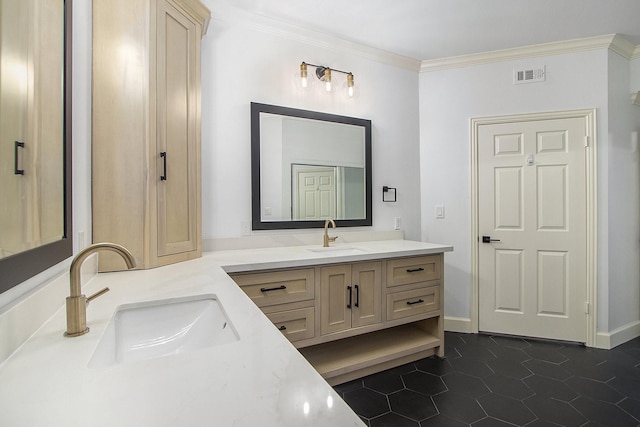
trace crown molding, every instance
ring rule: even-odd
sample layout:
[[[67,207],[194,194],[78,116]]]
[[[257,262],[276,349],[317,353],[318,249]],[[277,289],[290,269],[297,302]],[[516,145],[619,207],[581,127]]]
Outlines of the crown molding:
[[[640,46],[635,46],[619,35],[615,34],[608,35],[548,43],[501,50],[422,61],[420,72],[426,72],[486,64],[498,62],[561,54],[603,49],[610,49],[628,59],[640,56]]]
[[[640,45],[637,45],[634,50],[633,55],[632,53],[631,60],[633,60],[640,59]]]
[[[357,42],[346,40],[334,35],[314,30],[262,15],[247,12],[235,7],[222,7],[214,11],[212,19],[223,25],[226,24],[236,26],[240,26],[263,33],[303,43],[332,51],[338,51],[415,72],[420,70],[421,60],[393,53]]]

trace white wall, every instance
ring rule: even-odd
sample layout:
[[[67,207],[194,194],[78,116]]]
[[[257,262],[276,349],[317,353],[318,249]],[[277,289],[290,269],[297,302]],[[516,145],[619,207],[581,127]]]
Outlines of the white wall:
[[[442,70],[422,72],[420,76],[420,103],[422,206],[422,239],[428,241],[446,241],[455,246],[455,251],[445,257],[445,313],[447,317],[469,319],[471,312],[471,278],[470,145],[470,119],[475,117],[590,108],[597,108],[598,168],[598,331],[610,331],[640,319],[639,262],[640,220],[640,177],[638,173],[638,153],[630,153],[632,132],[639,130],[638,107],[630,106],[629,95],[631,66],[628,60],[606,49],[555,55]],[[511,82],[513,69],[537,68],[545,65],[547,74],[546,82],[515,85]],[[435,204],[445,204],[446,219],[434,219]]]
[[[392,230],[394,217],[401,216],[405,237],[420,240],[420,208],[418,105],[418,75],[416,71],[368,59],[358,51],[345,49],[340,46],[326,46],[289,33],[266,30],[258,23],[222,10],[215,0],[206,0],[214,15],[209,30],[203,41],[202,54],[202,131],[203,239],[239,237],[241,222],[251,220],[250,119],[250,101],[363,118],[372,120],[373,172],[373,230]],[[302,61],[353,72],[359,95],[352,100],[338,94],[306,93],[299,88],[295,75]],[[381,189],[383,185],[398,187],[398,203],[381,202]],[[279,232],[252,232],[256,235]]]

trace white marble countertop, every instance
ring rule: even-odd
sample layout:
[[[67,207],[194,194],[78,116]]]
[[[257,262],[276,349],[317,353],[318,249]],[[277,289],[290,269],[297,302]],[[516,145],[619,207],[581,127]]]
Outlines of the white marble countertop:
[[[64,305],[20,348],[0,366],[0,426],[173,426],[177,425],[256,426],[363,426],[361,421],[303,357],[280,333],[224,271],[233,272],[425,254],[452,251],[452,246],[397,240],[346,244],[339,250],[314,252],[318,247],[298,247],[210,252],[199,259],[154,269],[100,274],[82,289],[87,296],[108,285],[111,291],[92,302],[87,310],[87,323],[91,330],[88,334],[74,338],[63,338],[66,325]],[[104,368],[89,368],[88,364],[105,329],[118,306],[124,304],[203,294],[215,294],[223,306],[239,337],[238,341],[183,354],[166,356],[139,362],[124,363]]]

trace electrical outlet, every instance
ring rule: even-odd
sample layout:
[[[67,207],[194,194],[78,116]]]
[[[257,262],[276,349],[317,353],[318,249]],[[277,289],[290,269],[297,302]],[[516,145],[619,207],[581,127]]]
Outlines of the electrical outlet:
[[[444,205],[436,205],[435,208],[435,217],[438,219],[444,219],[445,217],[445,210]]]
[[[251,234],[251,223],[248,221],[241,221],[240,226],[240,235],[243,236],[250,236]]]
[[[395,217],[394,220],[394,230],[400,230],[401,226],[401,218],[399,217]]]

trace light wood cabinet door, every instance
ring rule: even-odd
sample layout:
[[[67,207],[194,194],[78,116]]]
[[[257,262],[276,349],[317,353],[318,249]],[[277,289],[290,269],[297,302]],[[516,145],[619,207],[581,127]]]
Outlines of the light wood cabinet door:
[[[200,142],[200,40],[206,30],[210,17],[210,11],[198,0],[93,0],[93,68],[92,143],[93,237],[95,242],[108,241],[123,245],[132,252],[139,268],[150,268],[201,257]],[[99,258],[99,271],[121,270],[127,268],[119,257],[105,252]]]
[[[382,309],[381,304],[382,289],[381,278],[381,262],[376,262],[364,263],[346,264],[327,266],[320,268],[320,288],[321,334],[324,335],[342,331],[355,327],[368,325],[380,322]]]

